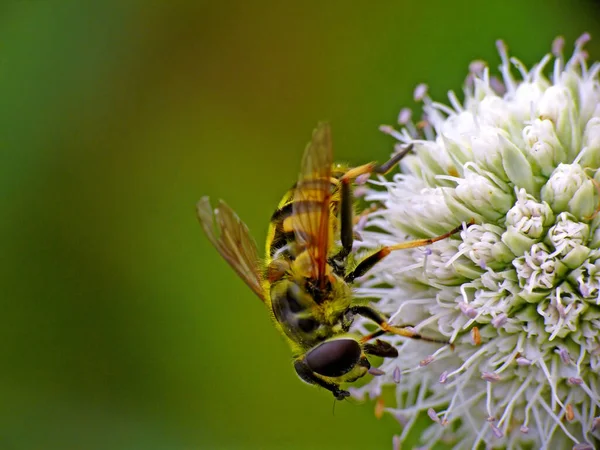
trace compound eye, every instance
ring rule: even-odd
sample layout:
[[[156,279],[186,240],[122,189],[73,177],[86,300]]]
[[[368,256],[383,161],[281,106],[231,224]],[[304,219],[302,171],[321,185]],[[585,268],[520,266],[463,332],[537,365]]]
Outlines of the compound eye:
[[[359,361],[361,354],[361,348],[358,342],[352,339],[335,339],[320,344],[307,352],[305,359],[306,363],[312,371],[320,375],[330,377],[339,377],[349,372]]]

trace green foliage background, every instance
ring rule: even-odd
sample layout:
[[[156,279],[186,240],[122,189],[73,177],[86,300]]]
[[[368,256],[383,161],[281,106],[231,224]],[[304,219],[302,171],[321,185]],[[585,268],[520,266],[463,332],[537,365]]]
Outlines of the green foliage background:
[[[558,33],[567,36],[568,48],[582,32],[599,30],[599,11],[591,2],[546,0],[489,2],[431,0],[351,4],[347,2],[179,2],[116,0],[99,2],[11,1],[0,5],[0,166],[1,202],[0,445],[1,449],[172,450],[209,449],[387,449],[399,427],[392,418],[374,419],[371,405],[338,404],[333,416],[331,395],[301,384],[293,373],[289,351],[270,323],[260,303],[211,248],[197,224],[193,207],[201,195],[224,198],[242,216],[262,246],[269,214],[297,174],[301,154],[315,124],[325,118],[332,122],[337,158],[355,163],[388,157],[393,141],[376,130],[381,123],[393,123],[401,106],[413,106],[412,90],[419,81],[428,83],[433,97],[443,100],[448,89],[460,90],[470,60],[480,58],[498,66],[494,40],[504,38],[514,54],[530,65],[540,59]],[[588,49],[598,59],[598,32]]]

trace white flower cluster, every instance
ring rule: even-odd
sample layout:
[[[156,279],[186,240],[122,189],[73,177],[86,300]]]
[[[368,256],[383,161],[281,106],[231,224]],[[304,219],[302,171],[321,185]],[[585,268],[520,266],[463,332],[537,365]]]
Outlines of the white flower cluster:
[[[441,441],[453,449],[600,449],[600,187],[600,63],[588,64],[584,44],[590,39],[587,34],[577,40],[574,53],[567,61],[563,57],[563,39],[557,38],[550,53],[529,71],[519,60],[509,57],[503,42],[499,42],[501,80],[491,76],[488,67],[478,60],[471,65],[462,105],[453,93],[449,93],[450,107],[430,99],[424,86],[418,86],[414,96],[424,104],[424,119],[415,124],[406,109],[399,116],[401,130],[383,127],[402,147],[412,142],[415,154],[402,160],[403,171],[390,181],[381,178],[366,198],[384,205],[370,216],[362,245],[369,248],[414,237],[428,237],[444,233],[461,222],[476,221],[458,235],[425,248],[392,252],[363,279],[356,295],[376,299],[379,310],[390,315],[392,324],[409,324],[426,336],[445,335],[454,346],[436,347],[429,343],[393,336],[385,337],[399,348],[399,358],[385,361],[380,368],[384,373],[352,392],[357,397],[380,398],[387,384],[395,388],[395,403],[384,408],[402,423],[402,432],[392,440],[398,450],[417,420],[431,422],[419,438],[426,449]],[[356,324],[361,333],[369,332],[367,321]]]

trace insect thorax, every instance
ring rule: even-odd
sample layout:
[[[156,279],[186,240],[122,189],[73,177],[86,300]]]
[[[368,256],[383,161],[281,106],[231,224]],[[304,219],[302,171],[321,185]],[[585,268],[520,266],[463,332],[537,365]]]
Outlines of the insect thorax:
[[[328,285],[326,290],[317,297],[307,285],[311,280],[300,280],[285,278],[271,285],[270,292],[272,307],[275,318],[288,338],[297,344],[306,349],[338,334],[346,332],[350,324],[346,318],[346,312],[350,304],[349,288],[345,284],[341,286],[334,286]]]

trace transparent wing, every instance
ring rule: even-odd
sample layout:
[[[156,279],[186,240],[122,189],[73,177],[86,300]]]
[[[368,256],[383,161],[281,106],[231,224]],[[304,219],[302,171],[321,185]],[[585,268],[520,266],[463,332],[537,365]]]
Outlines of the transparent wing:
[[[293,211],[293,228],[297,241],[307,249],[312,258],[314,271],[313,278],[324,281],[325,272],[329,247],[329,222],[331,191],[331,173],[333,160],[330,125],[322,122],[315,130],[311,141],[305,151],[302,162],[300,176],[294,192]]]
[[[261,267],[256,245],[249,232],[247,227],[229,206],[220,200],[218,206],[213,211],[208,197],[203,197],[197,204],[197,214],[200,222],[208,238],[222,256],[245,282],[259,297],[264,303],[265,295],[262,285]]]

